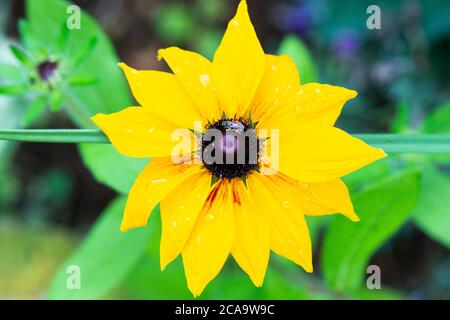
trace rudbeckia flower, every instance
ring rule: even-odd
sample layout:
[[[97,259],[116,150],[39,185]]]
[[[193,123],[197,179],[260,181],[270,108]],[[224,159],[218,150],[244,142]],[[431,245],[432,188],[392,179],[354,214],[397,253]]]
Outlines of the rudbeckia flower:
[[[121,226],[122,231],[145,226],[153,209],[160,203],[162,234],[160,246],[160,261],[162,270],[181,253],[188,286],[194,296],[199,296],[208,283],[219,273],[230,253],[256,286],[262,286],[271,251],[293,261],[308,272],[312,272],[312,249],[305,215],[320,215],[340,213],[354,221],[359,220],[353,209],[348,191],[341,177],[387,155],[380,149],[372,147],[333,126],[345,102],[355,97],[357,92],[340,87],[315,83],[301,84],[295,64],[289,56],[265,55],[248,15],[246,1],[241,1],[236,14],[229,24],[212,62],[196,53],[173,47],[159,50],[158,57],[166,61],[173,73],[136,70],[124,64],[120,64],[127,78],[135,98],[141,106],[134,106],[109,115],[97,114],[92,119],[103,130],[119,153],[132,157],[153,157],[136,180],[129,194]],[[222,135],[209,140],[204,137],[218,132]],[[216,160],[221,157],[231,161],[211,161],[207,154]]]

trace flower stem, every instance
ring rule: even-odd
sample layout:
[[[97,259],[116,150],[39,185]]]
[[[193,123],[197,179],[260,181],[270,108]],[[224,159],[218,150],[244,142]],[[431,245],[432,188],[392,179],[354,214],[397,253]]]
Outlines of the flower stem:
[[[57,143],[109,143],[108,139],[100,130],[82,129],[34,129],[30,130],[26,129],[17,129],[13,130],[0,130],[0,140],[32,142]]]
[[[417,153],[440,154],[450,154],[450,134],[411,134],[407,135],[393,134],[354,134],[354,136],[363,140],[373,146],[381,148],[388,153]],[[60,143],[110,143],[107,137],[100,130],[80,129],[37,129],[33,130],[19,129],[14,130],[0,130],[0,140],[31,142]]]

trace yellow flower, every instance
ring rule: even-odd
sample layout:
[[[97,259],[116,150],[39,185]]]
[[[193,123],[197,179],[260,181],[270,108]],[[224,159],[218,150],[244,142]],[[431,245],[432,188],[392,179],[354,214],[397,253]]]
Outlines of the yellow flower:
[[[270,250],[293,261],[311,273],[313,269],[310,237],[304,215],[318,215],[341,213],[353,221],[357,220],[347,189],[340,177],[387,155],[380,149],[374,148],[333,126],[345,102],[357,96],[355,91],[339,87],[315,83],[301,85],[295,64],[290,57],[270,55],[264,53],[248,15],[246,2],[241,0],[235,17],[229,23],[226,32],[212,62],[196,53],[173,47],[160,50],[158,56],[167,62],[174,74],[156,71],[139,71],[120,63],[136,99],[141,106],[127,108],[111,115],[97,114],[92,119],[102,129],[119,152],[129,157],[153,157],[135,182],[129,194],[121,227],[122,231],[146,225],[153,208],[160,202],[162,225],[162,236],[160,246],[161,270],[181,253],[189,289],[196,297],[220,271],[230,253],[256,286],[262,286],[269,259]],[[200,130],[204,135],[216,128],[224,135],[223,155],[237,155],[237,142],[226,135],[230,132],[241,134],[256,128],[257,139],[245,143],[245,163],[207,163],[203,158],[193,162],[208,149],[208,145],[197,137]],[[180,151],[180,142],[172,134],[181,128],[186,128],[177,136],[182,139],[181,147],[191,156],[175,160]],[[249,161],[249,150],[257,150],[257,163]],[[195,129],[199,120],[203,125]]]

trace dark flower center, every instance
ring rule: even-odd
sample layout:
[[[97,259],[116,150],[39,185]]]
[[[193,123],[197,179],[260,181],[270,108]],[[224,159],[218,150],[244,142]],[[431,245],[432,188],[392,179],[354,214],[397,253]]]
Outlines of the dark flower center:
[[[231,179],[237,177],[245,177],[252,171],[259,169],[259,141],[257,137],[255,129],[243,119],[223,119],[208,125],[202,139],[202,157],[203,165],[217,178],[222,178]]]
[[[58,64],[57,62],[49,61],[44,61],[37,66],[37,70],[39,75],[42,80],[46,82],[51,78],[58,66]]]

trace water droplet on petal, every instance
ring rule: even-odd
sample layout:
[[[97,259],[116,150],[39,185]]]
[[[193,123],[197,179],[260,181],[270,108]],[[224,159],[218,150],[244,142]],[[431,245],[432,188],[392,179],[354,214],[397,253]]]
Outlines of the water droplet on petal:
[[[290,208],[289,207],[289,201],[288,200],[284,200],[282,203],[282,207],[286,209]]]
[[[155,183],[163,183],[167,182],[167,179],[166,178],[162,178],[160,179],[156,179],[149,181],[154,184]]]
[[[199,76],[200,80],[200,81],[204,87],[208,87],[207,86],[209,83],[210,78],[208,74],[202,74]]]

